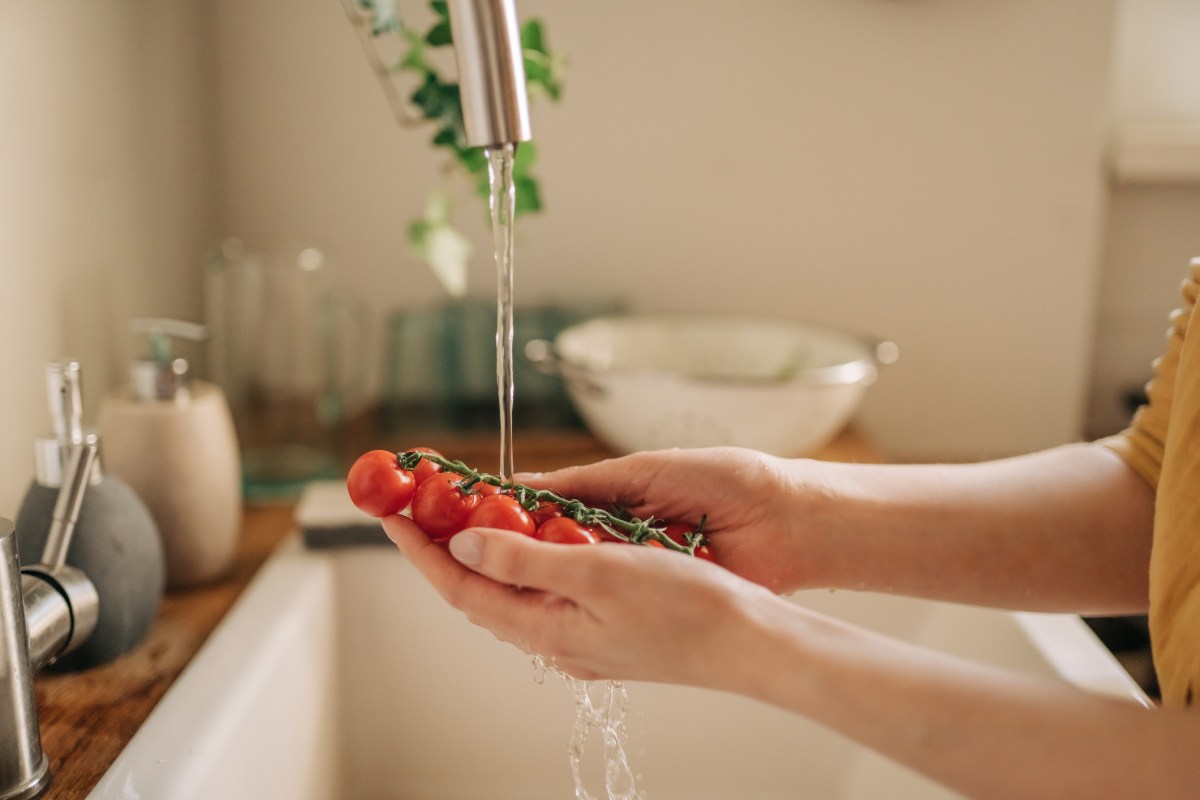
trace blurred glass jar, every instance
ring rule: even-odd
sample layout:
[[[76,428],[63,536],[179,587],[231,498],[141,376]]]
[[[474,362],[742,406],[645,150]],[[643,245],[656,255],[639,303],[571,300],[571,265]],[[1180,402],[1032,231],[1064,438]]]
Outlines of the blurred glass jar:
[[[209,375],[227,394],[242,448],[243,490],[248,503],[294,500],[308,481],[340,476],[339,448],[342,426],[364,403],[369,319],[365,303],[352,290],[334,285],[327,257],[321,249],[309,246],[252,247],[230,238],[210,255],[206,277],[206,312],[210,335],[207,354]]]
[[[499,427],[496,361],[497,312],[494,298],[468,297],[435,307],[397,310],[387,319],[381,424],[388,430],[424,429],[489,430]],[[514,427],[521,429],[557,429],[582,427],[560,379],[536,369],[523,354],[527,343],[536,339],[552,339],[567,326],[592,317],[621,310],[622,304],[615,300],[599,299],[564,303],[546,302],[514,309],[514,372],[515,394]]]

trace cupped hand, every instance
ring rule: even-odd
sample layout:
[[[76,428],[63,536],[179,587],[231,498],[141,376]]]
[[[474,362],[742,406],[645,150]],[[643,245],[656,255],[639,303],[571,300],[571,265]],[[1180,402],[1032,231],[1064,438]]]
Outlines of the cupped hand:
[[[796,491],[795,463],[751,450],[738,448],[706,448],[644,452],[547,473],[517,475],[517,481],[599,507],[620,506],[639,518],[653,517],[696,524],[706,515],[704,531],[717,562],[740,576],[778,592],[788,592],[806,584],[807,560],[797,506],[803,495]]]
[[[578,545],[551,544],[507,531],[474,528],[451,538],[448,552],[434,543],[408,518],[393,515],[382,522],[389,537],[450,604],[501,639],[552,660],[560,668],[579,679],[635,679],[721,688],[730,682],[730,661],[711,658],[714,652],[736,653],[745,650],[736,644],[756,603],[777,601],[769,592],[715,565],[677,553],[654,548],[618,544]]]

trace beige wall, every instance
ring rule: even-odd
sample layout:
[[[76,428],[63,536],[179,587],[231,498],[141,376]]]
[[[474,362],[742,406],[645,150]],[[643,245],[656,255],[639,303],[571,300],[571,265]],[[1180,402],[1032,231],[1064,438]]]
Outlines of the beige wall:
[[[1101,166],[1112,6],[1091,0],[934,3],[873,0],[612,2],[521,1],[522,15],[545,18],[553,44],[572,59],[565,103],[533,108],[548,213],[522,227],[518,244],[518,300],[620,294],[642,309],[708,308],[795,315],[893,337],[905,353],[871,397],[863,420],[895,454],[965,457],[1027,449],[1073,438],[1082,429],[1103,197]],[[154,3],[110,0],[86,4],[0,5],[0,249],[6,312],[0,316],[0,354],[7,383],[0,425],[0,514],[12,514],[30,473],[29,441],[45,425],[42,364],[66,352],[83,358],[93,410],[100,391],[118,381],[130,346],[123,325],[137,314],[200,315],[199,253],[219,235],[310,240],[329,249],[344,281],[370,296],[377,324],[389,310],[439,302],[440,289],[406,253],[404,231],[439,172],[423,131],[400,130],[390,117],[337,0],[281,0]],[[481,295],[493,291],[481,211],[464,196],[459,218],[478,243],[471,284]]]
[[[0,411],[0,516],[13,517],[32,472],[32,440],[49,427],[43,374],[45,361],[67,355],[81,359],[91,422],[101,393],[120,379],[131,347],[123,327],[132,316],[153,314],[195,317],[201,314],[196,255],[211,226],[205,165],[200,60],[205,35],[198,2],[157,3],[102,0],[86,3],[0,3],[0,268],[4,310],[0,315],[0,364],[5,382]]]
[[[1070,440],[1082,431],[1103,201],[1103,160],[1112,4],[1091,0],[940,3],[824,0],[811,2],[690,0],[685,2],[521,0],[521,14],[545,19],[552,42],[572,59],[565,103],[532,110],[548,213],[522,227],[517,254],[517,299],[620,293],[644,309],[705,308],[795,315],[893,337],[904,353],[872,395],[863,416],[872,433],[897,454],[964,457],[1021,450]],[[421,132],[396,127],[335,0],[219,0],[217,11],[224,225],[230,234],[311,239],[328,247],[347,282],[371,294],[376,314],[438,300],[434,279],[405,253],[404,226],[421,208],[437,164]],[[494,290],[479,211],[471,204],[459,212],[479,244],[471,281],[481,295]]]
[[[1087,428],[1089,435],[1103,435],[1123,428],[1130,416],[1121,396],[1143,385],[1151,374],[1151,361],[1163,351],[1168,314],[1180,305],[1179,287],[1191,259],[1200,256],[1200,103],[1200,5],[1190,0],[1119,0],[1112,99],[1111,200],[1106,229]]]

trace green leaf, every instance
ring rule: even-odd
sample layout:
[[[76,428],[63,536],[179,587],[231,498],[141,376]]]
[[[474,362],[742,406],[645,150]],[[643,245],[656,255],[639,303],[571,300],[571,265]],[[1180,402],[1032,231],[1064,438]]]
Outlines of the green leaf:
[[[425,45],[423,38],[408,30],[403,30],[402,35],[410,47],[405,55],[394,67],[398,71],[411,71],[426,74],[436,74],[436,71],[427,59]]]
[[[439,20],[448,24],[450,18],[447,0],[431,0],[430,6],[437,16]]]
[[[359,7],[372,12],[371,34],[377,36],[391,32],[398,32],[403,29],[396,10],[396,0],[359,0]]]
[[[424,217],[410,225],[408,231],[409,244],[414,253],[428,263],[438,280],[452,297],[462,297],[467,290],[467,265],[473,249],[470,241],[450,223],[450,201],[442,192],[434,191],[429,196]]]
[[[514,175],[515,199],[515,216],[519,217],[524,213],[538,213],[542,208],[539,183],[536,179],[528,175],[518,176]]]
[[[537,159],[537,149],[534,141],[522,142],[516,149],[514,161],[514,175],[526,174]]]
[[[425,41],[429,46],[437,47],[451,45],[453,42],[450,25],[448,21],[444,21],[437,24],[426,34]]]
[[[542,23],[538,20],[534,19],[525,23],[520,32],[520,40],[523,50],[529,50],[540,53],[544,55],[549,55],[544,44],[544,29]]]

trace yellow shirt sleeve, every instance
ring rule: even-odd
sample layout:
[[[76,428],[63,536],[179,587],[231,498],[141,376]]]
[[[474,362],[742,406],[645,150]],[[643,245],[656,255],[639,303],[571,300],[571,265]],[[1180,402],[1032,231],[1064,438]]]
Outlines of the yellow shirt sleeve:
[[[1099,441],[1116,452],[1155,489],[1156,497],[1153,546],[1150,567],[1150,628],[1154,659],[1164,703],[1172,705],[1200,705],[1200,322],[1193,320],[1200,291],[1200,259],[1192,259],[1189,276],[1182,286],[1183,307],[1172,314],[1164,355],[1155,362],[1155,375],[1147,386],[1148,402],[1136,413],[1129,428],[1117,435]],[[1188,340],[1189,325],[1197,330],[1192,341]]]
[[[1190,318],[1200,291],[1200,258],[1191,260],[1189,277],[1182,283],[1181,290],[1184,306],[1171,313],[1165,353],[1153,362],[1154,376],[1147,386],[1148,402],[1137,411],[1129,427],[1119,434],[1102,439],[1099,443],[1113,450],[1123,457],[1137,473],[1153,487],[1158,487],[1164,455],[1168,426],[1172,410],[1178,366]]]

